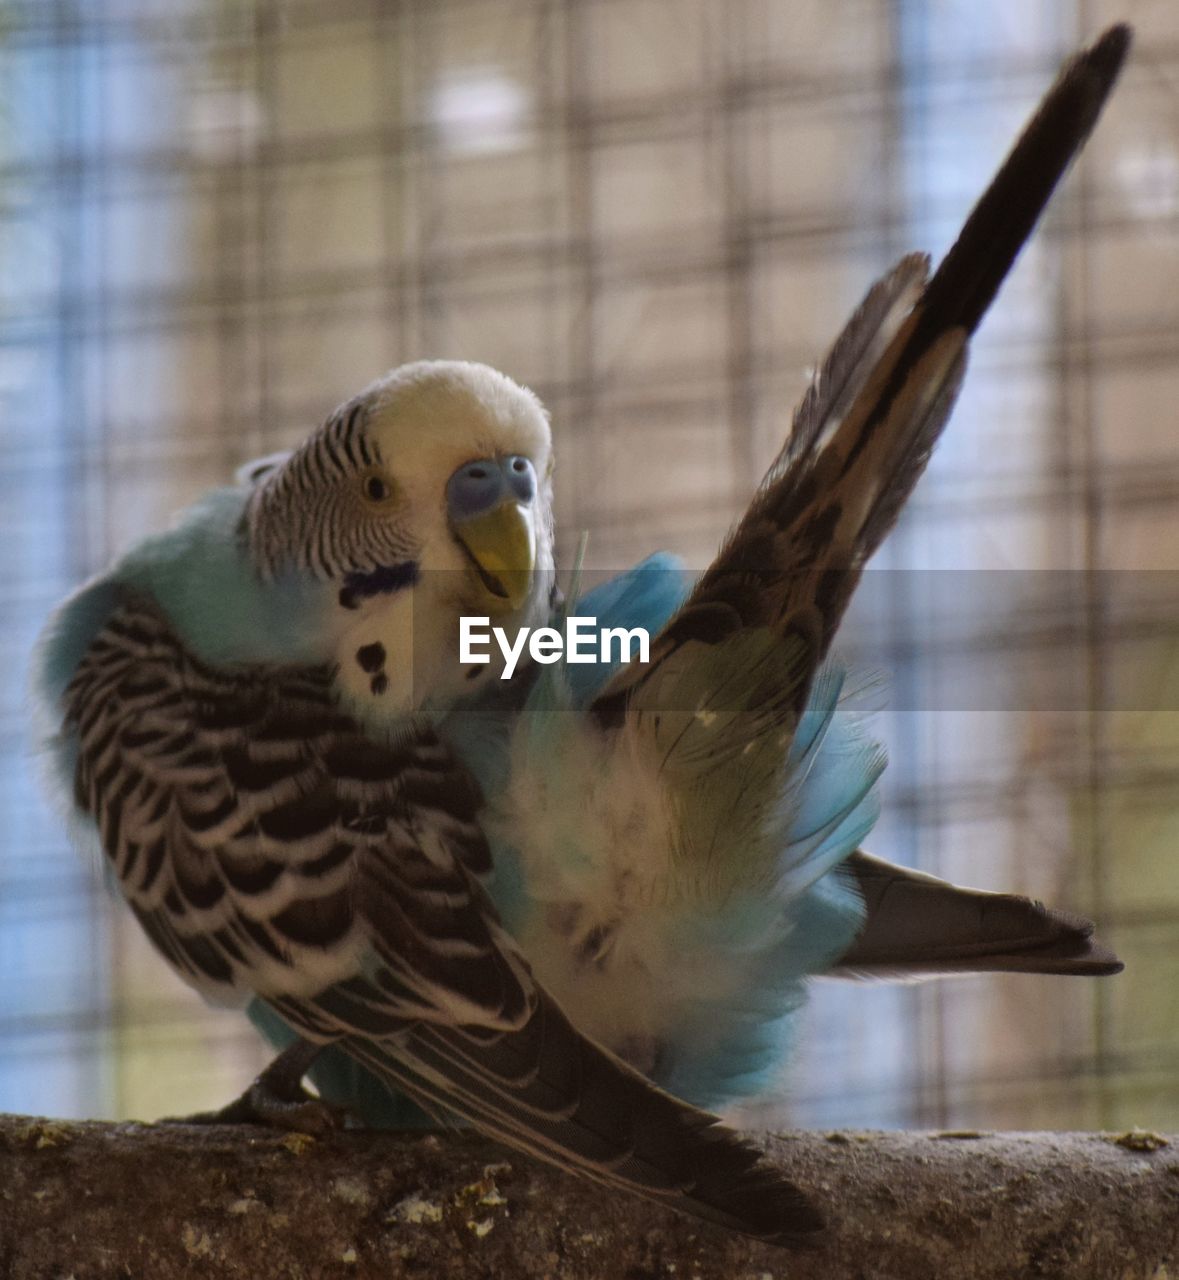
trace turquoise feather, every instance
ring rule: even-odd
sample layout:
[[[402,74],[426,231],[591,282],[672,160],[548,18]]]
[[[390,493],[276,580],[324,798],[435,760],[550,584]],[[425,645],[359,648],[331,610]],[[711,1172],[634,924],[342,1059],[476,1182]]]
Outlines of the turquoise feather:
[[[195,656],[217,666],[239,663],[287,665],[324,661],[330,654],[325,631],[333,592],[309,575],[290,573],[267,580],[259,577],[240,532],[249,488],[228,487],[214,490],[188,509],[172,529],[141,541],[105,574],[80,588],[58,610],[48,626],[36,678],[39,690],[54,707],[90,642],[109,616],[121,590],[138,590],[154,599]]]
[[[706,992],[679,1005],[674,1024],[644,1068],[661,1086],[698,1105],[715,1109],[762,1091],[785,1062],[806,978],[829,969],[850,945],[864,922],[863,904],[851,877],[839,868],[873,826],[879,810],[873,788],[885,762],[879,746],[864,736],[857,716],[845,707],[846,672],[833,664],[819,674],[787,755],[783,794],[759,833],[778,868],[772,893],[759,882],[719,899],[706,888],[677,910],[675,940],[678,951],[734,962],[744,979],[735,998]],[[529,774],[541,788],[565,786],[561,746],[574,714],[584,709],[612,674],[608,668],[560,663],[542,669],[524,710]],[[587,595],[571,612],[596,618],[601,626],[643,626],[655,633],[681,604],[690,583],[673,557],[656,556]],[[509,928],[522,937],[535,915],[551,905],[532,900],[515,850],[502,841],[495,847],[497,872],[492,892]],[[567,821],[555,831],[549,857],[564,863],[572,879],[585,872],[579,806],[570,804]]]
[[[51,793],[67,798],[72,795],[76,750],[73,735],[62,733],[57,714],[64,691],[85,652],[127,590],[140,591],[156,599],[194,654],[212,664],[322,662],[327,655],[325,624],[330,597],[323,584],[303,576],[290,575],[263,582],[252,565],[240,533],[249,487],[239,486],[216,489],[186,511],[172,529],[141,541],[106,573],[81,586],[55,612],[47,624],[35,658],[32,679],[34,703],[40,710],[39,740],[48,745]],[[76,837],[87,847],[99,848],[94,824],[69,806],[67,815]]]

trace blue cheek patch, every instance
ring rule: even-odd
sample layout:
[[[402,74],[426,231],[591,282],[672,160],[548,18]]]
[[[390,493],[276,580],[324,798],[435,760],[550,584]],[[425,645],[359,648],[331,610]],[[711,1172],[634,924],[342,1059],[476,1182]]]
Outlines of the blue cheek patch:
[[[338,598],[341,606],[348,609],[357,609],[362,600],[377,595],[394,593],[416,584],[419,574],[418,562],[408,561],[397,565],[381,566],[367,573],[350,573],[346,575]]]

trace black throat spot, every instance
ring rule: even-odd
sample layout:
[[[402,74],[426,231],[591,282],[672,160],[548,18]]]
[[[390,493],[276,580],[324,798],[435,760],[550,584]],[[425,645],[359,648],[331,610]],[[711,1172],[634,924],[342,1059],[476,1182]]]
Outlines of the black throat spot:
[[[356,660],[361,669],[367,674],[376,674],[383,669],[386,659],[386,651],[384,647],[378,640],[360,647],[356,652]]]
[[[346,575],[338,597],[340,606],[349,609],[357,609],[362,600],[377,595],[395,593],[415,584],[419,575],[419,567],[416,561],[407,561],[397,565],[381,566],[367,573],[350,573]]]

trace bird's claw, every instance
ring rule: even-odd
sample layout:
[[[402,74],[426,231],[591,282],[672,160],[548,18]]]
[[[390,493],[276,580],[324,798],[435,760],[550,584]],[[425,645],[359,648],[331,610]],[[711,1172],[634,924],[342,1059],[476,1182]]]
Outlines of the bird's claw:
[[[316,1136],[341,1130],[346,1126],[348,1115],[347,1109],[326,1102],[301,1088],[299,1098],[281,1097],[263,1084],[260,1079],[249,1086],[241,1096],[218,1110],[201,1112],[190,1115],[163,1118],[159,1123],[178,1124],[216,1125],[253,1124],[288,1131],[300,1132]]]
[[[298,1042],[285,1051],[253,1081],[240,1097],[220,1109],[181,1117],[166,1117],[162,1123],[213,1125],[226,1124],[251,1124],[315,1135],[320,1135],[344,1129],[348,1119],[348,1109],[330,1103],[310,1093],[302,1084],[302,1076],[317,1052],[315,1047]]]

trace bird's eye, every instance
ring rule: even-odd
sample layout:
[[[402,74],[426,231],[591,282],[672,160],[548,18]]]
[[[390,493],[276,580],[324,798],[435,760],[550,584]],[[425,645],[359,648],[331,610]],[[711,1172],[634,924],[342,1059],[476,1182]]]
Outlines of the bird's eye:
[[[389,480],[381,473],[374,471],[369,471],[362,478],[362,492],[368,501],[375,504],[383,503],[393,496],[393,487]]]

